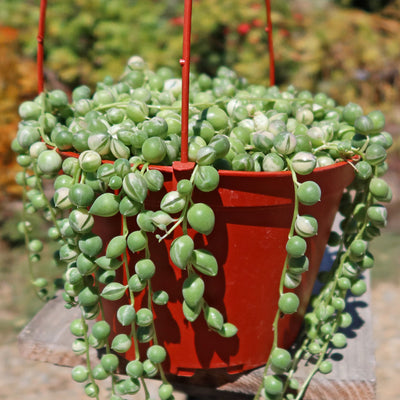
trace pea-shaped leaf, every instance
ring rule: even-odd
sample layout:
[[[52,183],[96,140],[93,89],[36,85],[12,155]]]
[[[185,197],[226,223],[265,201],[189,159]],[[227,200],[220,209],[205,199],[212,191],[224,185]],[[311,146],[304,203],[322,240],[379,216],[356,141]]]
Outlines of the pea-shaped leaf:
[[[216,308],[207,306],[204,312],[205,319],[207,324],[210,328],[213,328],[219,331],[223,328],[224,320],[222,315]]]
[[[90,215],[86,209],[79,209],[81,208],[71,211],[71,212],[68,219],[69,219],[69,223],[74,232],[81,233],[85,233],[89,232],[92,228],[94,224],[94,220],[92,215]]]
[[[131,305],[123,305],[118,309],[117,314],[117,318],[121,325],[126,326],[131,325],[135,320],[136,316],[136,312],[133,306]]]
[[[167,230],[166,227],[177,219],[173,219],[170,215],[163,211],[157,211],[153,213],[152,220],[153,224],[158,228],[165,231]]]
[[[94,193],[93,189],[89,186],[81,183],[77,183],[72,186],[69,190],[69,198],[72,203],[76,206],[81,207],[86,207],[92,204],[92,202],[94,198]]]
[[[189,305],[185,302],[187,301],[183,301],[182,306],[182,310],[185,317],[189,322],[193,322],[197,319],[201,312],[202,308],[202,302],[199,302],[194,308],[187,306]]]
[[[123,254],[126,248],[126,237],[123,235],[119,236],[117,236],[111,239],[107,247],[106,253],[106,257],[110,258],[114,258],[118,257],[122,254]]]
[[[144,250],[147,244],[147,236],[145,232],[140,230],[138,230],[130,233],[127,238],[127,243],[129,250],[133,252],[133,253],[139,251]]]
[[[369,220],[374,226],[379,227],[385,227],[387,223],[387,210],[384,206],[379,204],[377,204],[370,206],[367,210],[367,215]]]
[[[130,150],[128,146],[127,146],[121,141],[117,139],[112,138],[111,140],[110,147],[110,151],[115,156],[113,157],[126,159],[130,157]]]
[[[147,170],[144,175],[144,177],[147,183],[148,187],[150,191],[159,191],[163,187],[164,181],[164,177],[160,171],[155,169],[153,170]]]
[[[77,269],[81,275],[85,276],[88,275],[92,274],[97,268],[97,266],[94,261],[93,261],[84,254],[82,252],[77,258],[76,263]]]
[[[217,158],[221,158],[225,157],[228,153],[230,148],[230,142],[227,136],[226,136],[222,134],[217,134],[210,139],[209,145],[215,149]]]
[[[138,100],[134,100],[134,101],[129,103],[126,108],[126,113],[129,118],[136,123],[143,122],[146,118],[148,115],[149,111],[147,105],[143,102]]]
[[[203,249],[195,249],[192,254],[191,261],[194,267],[200,272],[206,275],[211,276],[216,276],[218,272],[218,264],[216,258],[212,254],[212,253],[207,250]]]
[[[366,180],[370,178],[373,172],[372,167],[367,161],[361,161],[357,163],[356,168],[356,173],[358,178],[362,180]]]
[[[89,211],[89,213],[97,216],[104,217],[110,217],[118,213],[119,209],[119,204],[118,197],[111,193],[105,193],[97,197]]]
[[[302,151],[300,151],[293,156],[292,161],[293,168],[295,172],[301,175],[306,175],[312,172],[314,169],[316,165],[317,160],[315,156],[315,155],[310,152]]]
[[[95,151],[92,150],[88,150],[81,153],[78,160],[79,164],[83,171],[88,172],[96,172],[99,167],[100,167],[102,159],[99,153]]]
[[[274,137],[271,133],[264,131],[258,131],[253,133],[252,132],[251,141],[254,146],[255,146],[256,150],[258,150],[264,153],[268,153],[271,149],[273,145],[273,141]]]
[[[165,156],[167,151],[165,142],[162,138],[157,136],[153,136],[145,140],[142,146],[142,155],[145,160],[150,163],[155,164],[159,163],[163,160]]]
[[[139,309],[136,314],[136,324],[143,327],[151,325],[153,321],[154,317],[153,313],[152,312],[149,308],[143,308]]]
[[[283,155],[287,155],[293,153],[295,149],[296,145],[296,138],[294,134],[287,132],[280,132],[274,139],[273,141],[275,149],[281,154]]]
[[[128,196],[124,196],[120,202],[119,206],[119,210],[122,215],[127,216],[133,216],[137,215],[142,208],[142,204],[138,202],[131,200]]]
[[[282,294],[281,295],[278,302],[278,306],[281,311],[286,314],[291,314],[296,312],[298,308],[299,304],[299,299],[297,295],[291,292]]]
[[[192,274],[184,281],[183,285],[182,292],[184,299],[188,305],[188,306],[192,308],[196,308],[196,307],[202,299],[204,293],[205,287],[204,282],[201,277],[196,274]]]
[[[188,263],[191,258],[194,248],[194,243],[190,236],[184,235],[177,238],[172,242],[170,250],[170,255],[171,259],[176,266],[182,269],[185,269]]]
[[[148,349],[146,354],[149,360],[154,363],[156,364],[161,363],[165,360],[167,354],[165,349],[163,346],[157,345],[153,345],[148,348]]]
[[[78,339],[74,339],[76,340],[72,343],[72,350],[75,354],[80,355],[84,354],[87,350],[88,346],[84,340],[85,339],[79,338]]]
[[[114,338],[111,345],[112,350],[113,350],[118,353],[123,353],[127,352],[130,348],[132,344],[131,339],[125,334],[119,334],[114,337]]]
[[[143,372],[143,365],[141,361],[137,360],[131,360],[126,366],[126,374],[132,378],[139,378],[142,376]]]
[[[365,115],[361,115],[354,121],[354,125],[356,132],[363,135],[367,135],[371,134],[374,129],[374,126],[372,121],[369,117]]]
[[[156,230],[156,226],[153,222],[152,218],[154,214],[154,211],[148,210],[144,210],[137,215],[136,220],[137,224],[141,230],[145,231],[146,232],[153,232]]]
[[[75,284],[70,284],[69,282],[65,282],[64,285],[64,291],[68,296],[73,297],[74,297],[80,294],[81,291],[85,290],[83,280],[82,282]]]
[[[255,164],[254,159],[246,152],[235,155],[231,161],[232,163],[232,168],[233,170],[242,171],[250,171],[254,170]]]
[[[117,175],[122,178],[126,176],[130,171],[131,173],[131,166],[130,162],[126,159],[124,158],[119,159],[115,160],[114,164],[114,168]]]
[[[230,337],[235,336],[238,330],[238,329],[234,324],[227,322],[223,324],[222,329],[217,332],[223,337],[229,338]]]
[[[78,304],[84,307],[89,307],[94,306],[98,303],[99,299],[98,293],[96,288],[91,287],[86,287],[79,293],[78,298]]]
[[[114,176],[115,172],[115,170],[113,164],[102,164],[98,169],[96,173],[97,178],[107,183],[108,183],[111,177]]]
[[[276,153],[268,153],[264,158],[262,163],[262,167],[263,171],[275,172],[283,170],[285,166],[285,162],[281,156],[280,156]]]
[[[154,330],[152,325],[147,325],[149,326],[138,326],[137,331],[137,339],[139,343],[147,343],[153,339],[154,334]]]
[[[137,202],[142,204],[146,198],[148,189],[146,181],[143,176],[139,173],[130,173],[125,176],[123,180],[123,188],[125,192],[130,199]]]
[[[184,197],[177,191],[171,191],[166,194],[161,201],[160,206],[161,210],[170,214],[174,214],[179,212],[182,211],[185,205],[186,201]]]
[[[122,285],[121,283],[117,282],[113,282],[105,286],[101,294],[102,297],[108,300],[117,300],[121,298],[122,298],[125,293],[128,286],[126,285]]]
[[[129,288],[132,292],[138,292],[142,291],[147,285],[147,283],[146,281],[142,281],[137,274],[135,274],[131,276],[128,282]]]
[[[66,272],[65,275],[66,281],[73,285],[79,284],[83,283],[83,278],[81,274],[78,269],[79,268],[74,267],[70,267]]]
[[[268,128],[269,124],[269,120],[267,116],[261,111],[256,111],[254,114],[254,119],[253,117],[254,123],[254,128],[257,130],[265,130]]]
[[[84,236],[79,240],[78,245],[82,253],[89,257],[94,257],[102,251],[103,243],[101,237],[96,235],[86,235],[88,236]]]
[[[161,290],[153,293],[153,298],[152,296],[153,302],[154,304],[161,305],[165,305],[168,303],[169,297],[168,293],[165,291]]]
[[[215,223],[215,215],[212,209],[207,204],[203,203],[197,203],[192,205],[189,210],[187,214],[188,221],[191,227],[201,234],[207,235],[211,233],[214,227]]]
[[[213,166],[205,165],[199,167],[198,171],[195,177],[194,183],[198,189],[204,192],[209,192],[214,190],[218,187],[219,181],[219,175],[217,170]]]
[[[197,164],[203,166],[212,164],[217,158],[217,153],[215,149],[213,147],[209,146],[205,146],[201,148],[197,152],[196,156],[196,160]]]
[[[317,234],[318,230],[318,224],[317,220],[313,217],[308,215],[304,215],[302,216],[298,215],[295,222],[295,229],[297,234],[303,237],[311,237]]]
[[[98,339],[91,334],[90,333],[88,340],[89,346],[96,349],[100,349],[104,347],[106,343],[106,340],[104,339]]]
[[[117,258],[109,258],[105,256],[103,256],[96,259],[96,264],[100,266],[100,268],[104,269],[105,270],[115,270],[119,268],[123,263],[123,261]]]
[[[37,160],[37,165],[40,171],[44,174],[55,174],[61,169],[62,163],[62,159],[60,155],[54,150],[47,150],[40,153]]]
[[[287,271],[284,278],[284,285],[286,288],[293,289],[297,287],[298,287],[301,282],[302,275],[300,274],[295,274],[288,271]]]
[[[135,265],[135,271],[139,278],[143,281],[150,279],[155,273],[156,268],[155,265],[151,259],[146,259],[146,258],[138,261]]]
[[[96,339],[103,340],[107,339],[111,332],[111,328],[108,322],[104,321],[98,321],[93,325],[92,329],[92,333],[91,333]]]
[[[78,252],[76,248],[68,244],[62,245],[59,251],[59,256],[60,260],[68,262],[74,260],[78,256]]]
[[[114,281],[115,281],[116,277],[116,274],[114,270],[106,270],[102,271],[99,271],[97,278],[99,282],[105,285]]]
[[[69,188],[65,187],[59,187],[55,192],[53,198],[54,203],[55,207],[60,208],[58,209],[64,210],[70,208],[71,208],[72,204],[71,200],[69,198]]]

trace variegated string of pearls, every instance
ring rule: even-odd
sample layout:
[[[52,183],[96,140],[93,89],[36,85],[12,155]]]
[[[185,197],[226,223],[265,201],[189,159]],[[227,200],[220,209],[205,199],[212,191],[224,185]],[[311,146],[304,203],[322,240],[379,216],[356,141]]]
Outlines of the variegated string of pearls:
[[[151,398],[143,378],[160,374],[162,381],[158,391],[161,400],[173,399],[173,389],[161,368],[167,352],[157,341],[152,305],[166,305],[169,299],[167,291],[152,291],[151,279],[157,272],[148,247],[149,234],[161,241],[181,225],[183,232],[170,246],[170,257],[175,266],[187,272],[182,288],[183,310],[186,319],[192,322],[202,315],[210,329],[225,337],[234,336],[238,329],[204,298],[205,283],[201,276],[216,276],[220,267],[214,255],[202,248],[196,248],[187,231],[188,226],[206,236],[213,231],[216,216],[208,204],[192,202],[193,190],[208,192],[218,189],[219,182],[218,169],[253,171],[291,171],[295,196],[293,217],[286,249],[287,257],[283,267],[277,315],[295,313],[299,304],[299,298],[290,291],[299,285],[302,273],[308,269],[307,238],[317,235],[318,223],[314,216],[298,214],[298,204],[312,205],[319,201],[322,191],[312,179],[299,183],[297,175],[309,175],[315,168],[333,164],[338,160],[359,158],[353,165],[357,177],[344,194],[340,209],[342,234],[332,233],[329,244],[338,248],[337,257],[330,271],[323,276],[324,287],[312,303],[312,310],[306,316],[305,340],[294,354],[273,344],[263,381],[255,398],[280,399],[301,398],[313,374],[318,371],[329,372],[332,366],[326,356],[329,346],[343,347],[346,342],[341,330],[352,322],[345,308],[347,291],[359,296],[367,288],[361,274],[373,265],[373,258],[368,249],[368,244],[386,224],[387,212],[382,203],[390,201],[392,191],[382,177],[386,170],[386,151],[392,144],[391,136],[383,130],[385,122],[382,112],[373,111],[365,115],[361,107],[352,103],[342,107],[322,93],[316,95],[290,87],[285,91],[248,83],[226,67],[221,67],[214,79],[204,74],[191,77],[189,132],[189,160],[196,163],[191,178],[179,181],[176,189],[165,194],[157,211],[147,210],[144,204],[149,192],[162,190],[164,182],[162,173],[148,165],[170,165],[180,156],[181,104],[181,82],[167,67],[151,72],[139,56],[130,59],[121,79],[116,82],[109,78],[98,84],[94,93],[86,86],[77,87],[72,93],[72,104],[64,92],[54,89],[20,105],[19,112],[22,120],[12,147],[23,170],[17,176],[17,182],[23,187],[24,209],[19,229],[25,238],[29,255],[29,269],[39,296],[46,298],[51,286],[46,278],[36,276],[34,265],[39,258],[44,244],[33,236],[29,215],[39,214],[51,224],[47,235],[60,246],[54,258],[63,271],[65,307],[80,307],[82,316],[71,323],[71,332],[77,337],[72,346],[75,353],[87,355],[87,364],[73,368],[73,379],[84,384],[88,397],[99,399],[99,387],[96,381],[111,377],[112,387],[111,400],[119,400],[144,388],[146,398]],[[132,328],[130,334],[118,334],[109,344],[110,326],[105,320],[96,321],[90,329],[86,321],[102,316],[102,299],[117,300],[127,293],[131,303],[118,308],[117,319],[121,324]],[[95,217],[111,217],[120,214],[124,231],[106,243],[92,231]],[[311,357],[316,360],[314,371],[301,387],[293,376],[301,357]],[[119,361],[115,353],[123,353],[133,347],[138,357],[126,365],[126,378],[117,377]],[[144,258],[137,261],[133,275],[129,273],[127,257],[128,253],[144,252]],[[97,365],[91,365],[89,348],[103,348],[107,349]],[[149,292],[147,307],[135,307],[135,293]],[[126,285],[114,280],[116,271],[124,268],[128,278]],[[135,218],[139,229],[129,232],[126,219]],[[151,343],[145,356],[139,353],[139,343]],[[50,181],[54,190],[50,198],[45,190]],[[274,331],[278,336],[278,327],[275,321]]]

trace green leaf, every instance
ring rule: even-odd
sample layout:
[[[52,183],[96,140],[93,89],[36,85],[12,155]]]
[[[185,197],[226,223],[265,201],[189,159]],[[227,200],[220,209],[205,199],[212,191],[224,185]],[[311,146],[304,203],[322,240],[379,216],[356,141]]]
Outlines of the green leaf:
[[[125,293],[128,286],[127,285],[123,285],[117,282],[113,282],[105,286],[101,294],[102,297],[108,300],[118,300],[123,297]]]
[[[222,315],[218,310],[213,307],[206,307],[205,311],[204,313],[206,322],[208,326],[217,330],[217,331],[221,331],[223,327],[224,323],[224,320]]]
[[[124,253],[126,249],[126,237],[123,235],[119,236],[117,236],[111,239],[107,247],[106,253],[106,257],[110,258],[114,258],[118,257]]]
[[[125,176],[123,183],[123,188],[128,197],[132,200],[142,204],[146,198],[148,190],[146,181],[143,176],[138,173],[130,173]]]
[[[224,322],[222,329],[217,332],[223,337],[229,338],[230,337],[235,336],[238,330],[238,328],[234,325],[232,323],[226,322],[225,324]]]
[[[103,256],[96,259],[96,264],[100,266],[102,269],[107,270],[115,270],[119,268],[123,263],[123,261],[117,258],[109,258],[105,256]]]
[[[201,312],[202,308],[202,302],[199,302],[194,308],[190,307],[189,306],[186,302],[187,301],[183,301],[182,306],[182,310],[185,317],[189,322],[193,322],[197,319]]]
[[[195,249],[192,254],[191,261],[193,265],[197,270],[205,275],[210,276],[216,276],[218,272],[218,266],[216,258],[212,254],[212,253],[204,249]]]
[[[198,304],[202,300],[205,288],[205,284],[201,277],[196,274],[192,274],[183,282],[182,293],[185,301],[191,308],[195,309]]]
[[[118,197],[111,193],[104,193],[99,196],[94,202],[89,211],[89,213],[97,216],[104,217],[109,217],[113,216],[119,212],[119,204]]]
[[[112,350],[116,351],[118,353],[124,353],[129,350],[132,344],[131,339],[125,334],[117,334],[119,335],[115,336],[112,342],[111,346]]]
[[[117,314],[117,318],[121,325],[126,326],[130,325],[131,324],[135,321],[136,316],[136,312],[133,306],[131,305],[123,305],[118,309]]]
[[[185,269],[189,261],[192,256],[194,248],[194,243],[190,236],[184,235],[175,239],[172,243],[170,249],[170,255],[171,259],[175,265],[181,269]]]

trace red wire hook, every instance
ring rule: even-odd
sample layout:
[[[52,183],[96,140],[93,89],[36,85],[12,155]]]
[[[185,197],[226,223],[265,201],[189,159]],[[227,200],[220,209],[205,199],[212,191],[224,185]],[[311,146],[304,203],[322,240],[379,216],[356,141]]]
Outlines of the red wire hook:
[[[44,89],[44,74],[43,70],[44,48],[45,22],[46,16],[47,0],[41,0],[40,5],[39,27],[38,31],[37,40],[38,45],[37,52],[37,64],[38,86],[38,93],[42,93]]]
[[[189,103],[189,87],[190,65],[191,35],[192,5],[192,0],[185,0],[184,5],[183,41],[183,54],[182,59],[179,60],[182,67],[182,95],[181,128],[181,162],[186,163],[188,162],[188,125]]]

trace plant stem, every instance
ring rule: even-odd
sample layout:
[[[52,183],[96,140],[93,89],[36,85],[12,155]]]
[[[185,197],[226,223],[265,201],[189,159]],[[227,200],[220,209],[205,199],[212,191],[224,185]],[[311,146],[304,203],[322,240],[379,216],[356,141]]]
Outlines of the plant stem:
[[[48,145],[55,148],[56,146],[54,143],[50,141],[48,137],[45,133],[43,123],[44,125],[45,113],[45,100],[46,94],[47,93],[43,92],[38,96],[40,97],[41,115],[42,121],[38,120],[40,121],[39,128],[40,134],[43,141],[44,142]]]
[[[298,214],[299,206],[299,202],[297,194],[298,187],[299,185],[296,174],[292,166],[291,160],[287,156],[286,159],[287,163],[292,175],[294,194],[294,205],[291,224],[289,231],[288,238],[289,239],[293,236],[295,228],[295,222]],[[281,313],[278,307],[277,313],[276,312],[272,327],[273,333],[273,342],[270,350],[270,354],[266,364],[264,368],[263,377],[264,379],[268,373],[269,368],[271,364],[271,355],[274,349],[278,347],[279,327],[279,321]],[[280,297],[283,294],[285,277],[286,272],[289,258],[287,254],[282,269],[281,277],[279,287],[279,293]],[[263,381],[259,386],[254,398],[256,400],[260,397],[263,385]]]
[[[23,232],[24,236],[25,248],[27,249],[27,253],[28,269],[31,280],[31,282],[34,282],[35,278],[34,279],[33,265],[31,257],[31,252],[29,249],[29,245],[30,239],[26,225],[26,224],[28,220],[27,219],[26,206],[28,201],[27,196],[27,188],[25,183],[22,188],[23,190],[22,194],[23,198],[22,205],[22,219],[24,226]],[[35,295],[43,301],[43,298],[39,295],[39,291],[37,290],[36,286],[34,286],[35,290]],[[24,167],[24,174],[25,176],[27,171]]]
[[[140,361],[140,353],[136,330],[135,326],[135,322],[132,322],[131,327],[131,331],[130,336],[132,337],[135,350],[135,359]],[[129,265],[128,258],[128,250],[126,250],[123,255],[123,263],[125,271],[127,281],[129,281],[130,277]],[[127,224],[127,219],[125,215],[122,215],[122,233],[126,238],[129,232]],[[131,306],[133,307],[135,302],[134,295],[133,291],[128,288]]]
[[[86,321],[84,317],[84,311],[80,307],[81,313],[81,320],[84,327],[84,340],[86,347],[85,352],[86,364],[89,376],[89,380],[94,386],[98,386],[97,385],[93,376],[91,365],[90,356],[90,349],[88,337],[88,327],[86,323]],[[96,400],[99,400],[99,395],[100,394],[96,393]]]

